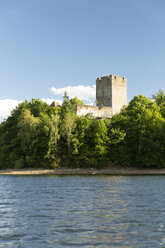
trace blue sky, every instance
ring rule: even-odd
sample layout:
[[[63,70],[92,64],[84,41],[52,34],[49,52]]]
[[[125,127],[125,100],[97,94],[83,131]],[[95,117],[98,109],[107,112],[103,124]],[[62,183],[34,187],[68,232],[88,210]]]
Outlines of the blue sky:
[[[155,93],[160,89],[165,89],[165,81],[164,77],[165,65],[165,0],[23,0],[0,0],[0,87],[0,117],[6,116],[6,108],[12,108],[17,101],[30,100],[33,98],[48,99],[62,99],[62,89],[69,86],[72,92],[72,87],[79,97],[82,89],[74,86],[84,85],[93,92],[93,86],[97,77],[112,74],[119,75],[127,77],[128,83],[128,100],[130,100],[136,95],[143,94],[148,97]],[[53,94],[51,88],[55,88],[58,95]]]

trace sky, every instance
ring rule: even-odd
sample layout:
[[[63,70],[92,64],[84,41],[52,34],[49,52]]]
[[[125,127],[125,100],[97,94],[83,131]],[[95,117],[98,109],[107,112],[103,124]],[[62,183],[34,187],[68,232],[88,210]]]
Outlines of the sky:
[[[95,86],[96,78],[106,75],[112,74],[122,76],[127,78],[127,84],[128,102],[136,95],[142,94],[149,98],[160,89],[165,90],[165,78],[164,74],[165,68],[165,0],[34,0],[0,0],[0,120],[6,118],[14,107],[20,102],[34,98],[41,99],[49,103],[53,100],[57,100],[61,101],[65,90],[67,91],[70,97],[74,97],[75,95],[86,103],[91,103],[95,101]]]

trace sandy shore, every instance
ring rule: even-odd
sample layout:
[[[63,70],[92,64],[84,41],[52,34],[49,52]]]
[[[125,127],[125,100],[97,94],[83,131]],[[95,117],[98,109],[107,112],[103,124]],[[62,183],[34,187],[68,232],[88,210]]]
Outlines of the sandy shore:
[[[25,175],[26,176],[31,175],[29,176],[36,175],[165,175],[165,168],[163,169],[148,169],[130,168],[126,168],[118,166],[112,166],[107,168],[101,169],[100,170],[91,168],[90,169],[84,168],[74,168],[76,169],[70,168],[66,168],[46,169],[30,169],[12,170],[14,169],[8,170],[0,170],[0,175],[18,175],[22,176]]]

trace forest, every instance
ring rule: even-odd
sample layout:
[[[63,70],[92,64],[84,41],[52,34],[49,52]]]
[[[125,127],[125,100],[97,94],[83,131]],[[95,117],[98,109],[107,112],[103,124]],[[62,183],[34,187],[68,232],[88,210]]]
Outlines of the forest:
[[[128,105],[123,107],[122,111],[118,114],[114,115],[111,119],[98,119],[89,114],[85,116],[76,116],[76,105],[84,103],[76,97],[70,100],[65,92],[62,107],[51,107],[40,100],[33,99],[29,102],[26,100],[13,110],[10,116],[0,124],[0,169],[6,169],[11,168],[15,169],[28,168],[44,168],[67,167],[85,167],[100,168],[108,166],[110,162],[124,166],[134,166],[142,168],[161,168],[165,167],[165,95],[162,89],[158,91],[151,99],[142,95],[136,96],[130,101]]]

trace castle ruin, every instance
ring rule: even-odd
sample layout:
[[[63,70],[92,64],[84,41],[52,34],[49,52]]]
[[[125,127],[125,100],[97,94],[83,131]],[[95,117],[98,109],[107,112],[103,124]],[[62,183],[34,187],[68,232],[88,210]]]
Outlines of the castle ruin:
[[[128,104],[127,103],[127,79],[124,77],[112,75],[108,75],[110,76],[104,76],[96,79],[96,105],[98,106],[83,105],[85,106],[77,106],[77,115],[85,115],[89,113],[92,113],[94,117],[105,118],[111,118],[114,114],[119,113],[123,106]]]

